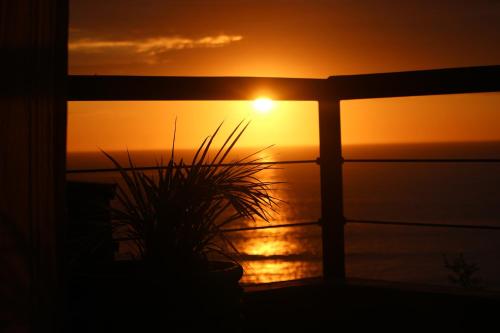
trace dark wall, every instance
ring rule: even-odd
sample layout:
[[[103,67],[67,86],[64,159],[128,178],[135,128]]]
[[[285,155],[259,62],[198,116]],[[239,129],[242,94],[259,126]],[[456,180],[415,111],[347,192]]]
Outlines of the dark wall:
[[[66,128],[66,96],[68,8],[68,0],[1,0],[0,5],[1,84],[0,115],[0,332],[26,332],[30,331],[51,332],[56,331],[61,304],[60,273],[58,244],[60,239],[57,235],[63,231]]]

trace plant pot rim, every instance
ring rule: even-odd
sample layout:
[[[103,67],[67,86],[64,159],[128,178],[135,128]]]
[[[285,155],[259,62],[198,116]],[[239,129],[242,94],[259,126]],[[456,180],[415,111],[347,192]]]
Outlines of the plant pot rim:
[[[195,272],[190,272],[188,269],[180,270],[180,274],[185,273],[185,277],[189,277],[196,280],[211,282],[230,283],[238,282],[243,277],[243,268],[239,263],[231,261],[213,260],[208,261],[208,270],[206,270]],[[144,260],[134,260],[129,259],[125,260],[116,260],[106,264],[95,266],[96,270],[93,272],[79,272],[85,275],[93,276],[97,275],[106,276],[110,278],[124,277],[139,278],[143,277],[145,273],[150,272],[150,268]]]

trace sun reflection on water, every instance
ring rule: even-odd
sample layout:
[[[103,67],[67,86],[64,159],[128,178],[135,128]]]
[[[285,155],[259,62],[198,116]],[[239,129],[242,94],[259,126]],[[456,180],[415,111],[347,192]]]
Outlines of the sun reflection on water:
[[[245,269],[245,273],[241,281],[243,284],[264,283],[290,280],[321,275],[322,266],[321,262],[320,229],[316,226],[309,227],[283,227],[248,231],[232,233],[228,235],[242,256],[241,263]],[[247,221],[243,223],[242,227],[249,227],[288,224],[302,221],[297,215],[296,211],[298,207],[292,192],[297,184],[290,181],[291,172],[298,172],[289,166],[284,167],[280,166],[273,166],[259,174],[260,180],[267,182],[283,182],[273,185],[270,194],[279,200],[279,204],[275,212],[271,212],[269,221],[259,220],[254,223]],[[265,150],[256,155],[260,161],[269,162],[276,160],[271,151]],[[293,176],[293,180],[301,179]]]
[[[246,271],[241,281],[243,283],[265,283],[269,282],[291,280],[301,278],[321,275],[321,250],[318,246],[320,238],[320,229],[315,226],[310,227],[287,227],[240,232],[230,235],[231,239],[241,254],[241,263]]]
[[[320,262],[293,261],[273,260],[264,260],[257,262],[253,262],[249,264],[250,268],[246,270],[241,282],[243,284],[247,284],[268,283],[278,281],[285,281],[303,278],[306,276],[318,276],[322,275]]]
[[[245,248],[245,252],[249,255],[254,255],[267,256],[274,255],[278,253],[280,254],[293,252],[292,248],[295,244],[289,242],[285,240],[274,240],[262,242],[261,240],[248,241]]]

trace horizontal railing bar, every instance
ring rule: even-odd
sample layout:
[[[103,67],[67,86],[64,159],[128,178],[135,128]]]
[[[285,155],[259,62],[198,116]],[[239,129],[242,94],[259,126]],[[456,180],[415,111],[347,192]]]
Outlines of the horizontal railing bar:
[[[476,93],[500,91],[500,65],[488,66],[438,69],[385,73],[338,76],[333,76],[328,79],[330,92],[340,100],[353,99],[386,98],[394,97],[417,96],[445,94]]]
[[[69,85],[68,99],[72,101],[120,101],[147,100],[153,101],[162,100],[178,100],[191,101],[202,100],[206,101],[217,100],[251,100],[263,95],[276,100],[318,100],[325,89],[326,79],[253,77],[204,77],[142,76],[92,76],[70,75],[68,79]]]
[[[232,228],[223,229],[220,231],[225,232],[232,232],[249,231],[267,229],[277,228],[294,227],[318,225],[320,225],[320,221],[315,221],[311,222],[305,222],[286,224],[281,224],[264,226],[254,227]],[[113,238],[113,241],[130,241],[137,240],[140,238],[138,237],[116,237],[118,238]]]
[[[312,100],[333,99],[337,100],[413,96],[444,94],[471,93],[500,91],[500,66],[473,67],[455,68],[399,72],[335,76],[325,79],[294,78],[244,77],[176,77],[144,76],[92,76],[70,75],[68,79],[68,101],[102,101],[165,100],[251,100],[263,94],[277,100]]]
[[[343,162],[348,163],[401,163],[496,163],[500,162],[500,158],[476,158],[472,159],[468,158],[427,158],[425,159],[343,159]]]
[[[500,159],[485,158],[483,159],[343,159],[343,163],[500,163]],[[247,165],[275,165],[298,164],[306,164],[311,163],[320,164],[320,159],[318,158],[313,160],[291,160],[287,161],[265,162],[234,163],[226,163],[220,165],[222,166]],[[115,168],[95,168],[93,169],[70,169],[65,172],[69,174],[88,173],[113,172],[117,172],[119,170]],[[145,166],[143,167],[137,167],[134,169],[144,171],[153,170],[157,170],[158,166]],[[123,168],[127,171],[131,171],[133,168]],[[189,168],[193,165],[187,165],[183,168]],[[162,169],[166,169],[168,167],[163,165]]]
[[[313,160],[291,160],[287,161],[265,162],[258,162],[236,163],[225,163],[219,165],[224,166],[249,165],[276,165],[297,164],[318,163],[318,158]],[[119,170],[115,168],[100,168],[96,169],[72,169],[65,171],[69,174],[86,173],[112,172],[116,172]],[[153,170],[157,170],[159,166],[146,166],[144,167],[135,167],[134,169],[144,171]],[[193,167],[193,165],[186,165],[182,168],[189,168]],[[122,168],[127,171],[131,171],[133,168]],[[169,166],[162,166],[161,169],[165,169]],[[202,167],[209,167],[209,165],[202,165]],[[176,167],[179,168],[179,166]]]
[[[478,229],[483,230],[500,230],[500,226],[479,225],[479,226],[468,225],[446,224],[415,223],[411,222],[379,221],[381,220],[358,220],[346,219],[345,223],[385,225],[402,226],[427,227],[444,228]],[[321,223],[318,221],[311,222],[305,222],[289,224],[282,224],[265,226],[255,227],[234,228],[230,228],[222,230],[224,232],[234,232],[249,231],[266,229],[279,228],[291,227],[310,226],[315,225],[319,226]],[[120,238],[114,238],[113,241],[125,241],[136,240],[140,238],[126,237],[122,237]]]
[[[281,224],[264,226],[256,227],[231,228],[224,229],[221,231],[225,232],[229,232],[248,231],[256,230],[269,229],[275,228],[290,227],[308,226],[313,225],[320,225],[319,221],[315,221],[311,222],[305,222],[286,224]]]
[[[372,220],[365,220],[345,219],[345,223],[368,224],[388,225],[405,226],[426,227],[449,228],[477,229],[488,230],[500,230],[500,226],[482,225],[471,225],[449,224],[436,224],[430,223],[404,222],[394,221]]]

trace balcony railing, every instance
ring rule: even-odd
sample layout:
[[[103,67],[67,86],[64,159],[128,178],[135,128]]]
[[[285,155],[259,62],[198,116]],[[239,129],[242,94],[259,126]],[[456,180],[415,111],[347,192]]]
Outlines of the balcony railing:
[[[272,93],[272,98],[276,100],[318,101],[320,141],[320,159],[316,160],[272,162],[273,164],[286,163],[319,163],[320,169],[321,199],[321,218],[317,221],[292,224],[267,226],[258,228],[301,226],[308,225],[320,225],[322,229],[323,267],[324,278],[341,282],[345,281],[344,227],[346,223],[363,223],[401,225],[410,226],[468,228],[494,230],[500,230],[498,226],[438,224],[386,221],[349,220],[344,217],[343,208],[343,183],[342,168],[344,163],[390,162],[395,163],[411,162],[468,163],[484,162],[499,163],[500,159],[423,159],[419,160],[385,159],[366,159],[344,160],[342,156],[340,116],[340,100],[358,99],[488,92],[500,91],[500,66],[486,66],[482,67],[455,68],[404,72],[339,76],[333,76],[327,79],[306,79],[243,77],[153,77],[131,76],[69,76],[69,100],[74,101],[216,100],[250,100],[256,97],[255,92],[264,90]],[[84,170],[67,170],[72,173],[114,171],[110,169],[86,169]],[[242,231],[246,228],[226,231]]]

